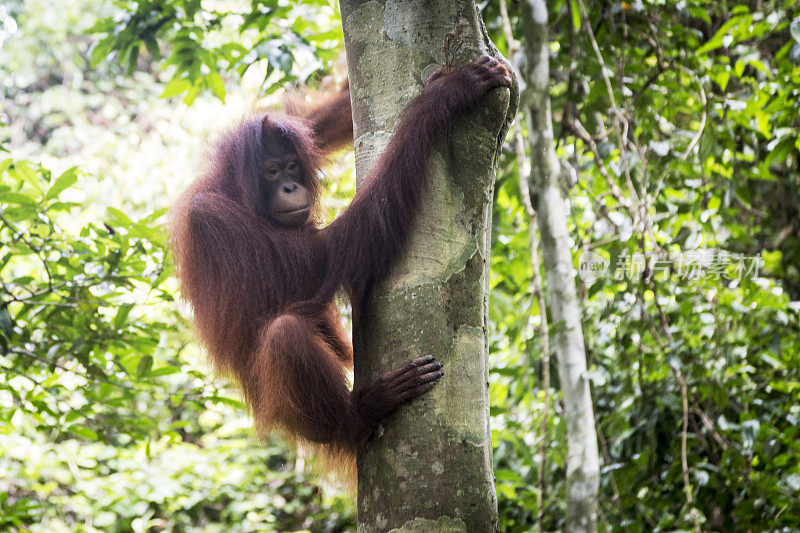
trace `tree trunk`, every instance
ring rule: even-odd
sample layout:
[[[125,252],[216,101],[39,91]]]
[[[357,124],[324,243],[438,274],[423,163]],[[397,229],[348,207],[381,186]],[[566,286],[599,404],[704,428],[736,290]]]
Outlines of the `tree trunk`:
[[[525,112],[531,155],[531,189],[538,192],[537,210],[539,215],[542,250],[551,320],[554,330],[553,345],[557,358],[567,432],[568,449],[567,472],[567,507],[564,530],[572,532],[596,532],[599,462],[593,408],[586,372],[587,368],[579,305],[575,285],[575,271],[572,259],[560,163],[554,147],[549,91],[549,54],[547,32],[547,11],[544,0],[524,0],[522,4],[525,56],[524,72],[527,83]]]
[[[443,134],[433,155],[425,198],[407,249],[389,279],[374,294],[366,310],[354,326],[356,387],[411,357],[431,354],[444,364],[445,376],[431,392],[411,403],[386,420],[358,455],[358,531],[492,531],[496,523],[496,500],[491,464],[487,367],[487,299],[491,208],[494,179],[501,142],[516,109],[516,91],[509,106],[509,91],[495,91],[486,99],[485,106],[455,120],[448,134]],[[357,177],[360,184],[381,154],[407,103],[421,92],[426,77],[441,65],[462,65],[482,54],[499,55],[488,39],[474,2],[461,0],[341,0],[341,6],[353,104]]]

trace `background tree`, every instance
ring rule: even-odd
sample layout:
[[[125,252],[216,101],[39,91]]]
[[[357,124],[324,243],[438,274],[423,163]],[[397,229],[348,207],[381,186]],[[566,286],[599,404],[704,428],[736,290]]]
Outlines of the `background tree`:
[[[571,178],[565,164],[563,169],[555,150],[549,91],[550,81],[548,42],[548,13],[544,0],[528,0],[521,3],[520,16],[523,30],[521,46],[515,55],[515,63],[525,84],[524,113],[531,158],[529,175],[520,175],[520,194],[527,210],[535,209],[538,224],[548,296],[548,307],[553,325],[553,347],[558,361],[567,438],[566,504],[565,529],[571,531],[596,531],[599,461],[593,409],[589,386],[581,320],[581,310],[575,287],[576,271],[573,264],[564,193]],[[515,132],[518,161],[524,158],[524,137],[518,125]],[[514,43],[505,11],[506,37],[509,43]],[[538,257],[532,266],[538,269]],[[540,513],[538,527],[542,528]],[[545,350],[543,357],[550,357]],[[540,481],[539,491],[544,490]]]

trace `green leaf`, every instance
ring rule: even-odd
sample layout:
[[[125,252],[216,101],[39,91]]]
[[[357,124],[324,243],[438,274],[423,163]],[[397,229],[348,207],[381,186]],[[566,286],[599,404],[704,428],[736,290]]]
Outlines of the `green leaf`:
[[[192,87],[192,83],[188,80],[184,78],[173,78],[166,86],[160,97],[163,98],[168,98],[176,96],[183,93]]]
[[[727,70],[723,70],[714,75],[714,79],[719,86],[721,90],[725,90],[728,84],[730,78],[730,74]]]
[[[225,396],[214,395],[209,399],[215,402],[228,405],[239,408],[243,408],[244,406],[241,402],[232,398],[224,397]]]
[[[576,31],[581,28],[581,16],[579,7],[576,0],[570,0],[571,5],[572,21],[573,26]]]
[[[503,406],[490,405],[490,415],[494,417],[507,412],[509,410]]]
[[[187,91],[184,97],[183,101],[186,106],[191,106],[191,105],[198,95],[200,91],[199,87],[193,84]]]
[[[8,158],[0,162],[0,175],[2,174],[11,167],[14,162],[13,158]]]
[[[169,211],[169,208],[161,208],[154,211],[154,212],[138,221],[137,224],[141,224],[148,225],[154,222],[164,215]]]
[[[25,161],[16,161],[13,168],[17,177],[32,186],[40,193],[43,191],[38,174],[31,164]]]
[[[152,36],[145,37],[145,45],[148,51],[155,60],[160,60],[161,58],[160,48],[156,39]]]
[[[112,207],[108,207],[107,211],[113,222],[117,225],[121,226],[125,228],[129,228],[133,223],[129,217],[124,213],[118,209]]]
[[[738,13],[720,27],[712,38],[708,41],[695,52],[696,55],[703,55],[722,46],[730,47],[735,41],[735,39],[730,42],[725,42],[725,37],[729,35],[728,39],[731,40],[731,36],[740,25],[748,23],[752,18],[748,13]]]
[[[127,58],[126,76],[131,76],[135,70],[138,60],[140,46],[134,44],[130,49]]]
[[[28,206],[35,206],[36,202],[33,198],[23,193],[12,192],[8,192],[1,195],[0,198],[0,202],[4,202],[11,203],[19,205]]]
[[[215,72],[210,72],[206,77],[206,82],[209,87],[216,98],[224,102],[226,92],[223,79],[219,74]]]
[[[62,192],[74,184],[78,178],[78,167],[72,167],[61,174],[47,192],[45,200],[55,199]]]
[[[96,43],[92,50],[90,58],[90,67],[94,68],[105,58],[106,58],[113,49],[116,42],[114,36],[110,35]]]
[[[169,366],[165,367],[161,367],[150,371],[149,375],[153,377],[157,377],[175,374],[181,372],[181,368],[174,366]]]
[[[125,304],[120,306],[115,317],[113,321],[113,327],[118,330],[123,328],[127,320],[129,314],[133,307],[133,304]]]
[[[153,357],[150,355],[145,355],[139,360],[136,371],[136,375],[140,378],[147,375],[152,367],[153,361]]]
[[[98,436],[96,432],[86,427],[73,425],[67,428],[67,430],[76,435],[84,438],[90,440],[98,440]]]
[[[497,469],[494,473],[496,479],[500,480],[521,482],[523,481],[519,474],[511,470],[507,469]]]

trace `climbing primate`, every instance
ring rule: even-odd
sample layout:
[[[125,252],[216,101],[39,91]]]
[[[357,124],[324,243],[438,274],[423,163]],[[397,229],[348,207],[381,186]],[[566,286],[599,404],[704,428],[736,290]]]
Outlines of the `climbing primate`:
[[[430,76],[422,93],[409,104],[382,157],[344,212],[325,228],[318,225],[319,189],[318,173],[326,154],[353,141],[349,86],[315,104],[288,106],[287,114],[260,113],[243,121],[222,138],[211,157],[208,172],[190,186],[174,209],[171,232],[173,250],[183,294],[193,308],[197,329],[217,369],[236,378],[259,430],[278,428],[301,441],[319,443],[348,453],[368,438],[380,421],[404,403],[430,390],[443,375],[442,365],[429,356],[413,359],[353,392],[348,389],[345,369],[352,367],[352,350],[333,301],[340,288],[348,292],[357,314],[374,284],[387,274],[405,243],[423,193],[433,141],[456,116],[474,107],[489,90],[511,84],[511,73],[498,61],[486,55],[463,67],[448,71],[440,69]]]

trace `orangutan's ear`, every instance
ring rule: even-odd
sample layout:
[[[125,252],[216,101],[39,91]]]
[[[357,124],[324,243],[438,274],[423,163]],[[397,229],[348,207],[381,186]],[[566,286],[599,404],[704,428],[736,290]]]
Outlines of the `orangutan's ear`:
[[[270,115],[266,112],[261,120],[261,131],[262,139],[267,139],[271,137],[274,133],[276,125],[271,119]]]
[[[269,114],[265,113],[262,119],[262,137],[267,138],[280,133],[284,132],[284,127],[279,120],[273,120]]]

